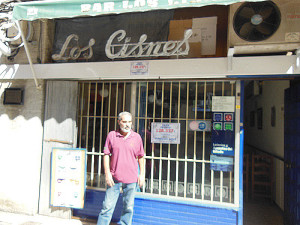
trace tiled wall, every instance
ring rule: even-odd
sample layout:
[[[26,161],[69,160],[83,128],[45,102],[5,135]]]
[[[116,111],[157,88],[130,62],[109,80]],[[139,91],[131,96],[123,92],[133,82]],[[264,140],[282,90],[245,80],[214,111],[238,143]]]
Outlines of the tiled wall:
[[[171,202],[164,199],[160,200],[156,200],[137,197],[136,196],[133,220],[133,225],[177,225],[181,224],[188,225],[206,224],[213,225],[237,225],[237,212],[231,209],[211,208],[203,206],[198,206],[187,204]],[[101,208],[105,193],[103,192],[92,190],[87,190],[86,193],[85,205],[84,209],[73,209],[73,216],[79,216],[77,217],[96,219]],[[112,222],[117,222],[121,214],[122,202],[122,198],[119,198],[114,215],[113,214]]]
[[[205,224],[218,225],[237,224],[237,214],[235,211],[231,210],[216,208],[211,208],[186,204],[170,202],[164,200],[160,201],[138,198],[136,198],[135,203],[135,211],[133,220],[133,224],[154,225],[177,225],[181,224],[188,225]]]

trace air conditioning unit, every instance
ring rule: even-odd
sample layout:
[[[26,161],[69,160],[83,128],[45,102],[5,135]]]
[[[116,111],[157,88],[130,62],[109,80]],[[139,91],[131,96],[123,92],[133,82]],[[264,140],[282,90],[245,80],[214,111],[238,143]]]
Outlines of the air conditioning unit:
[[[231,4],[229,15],[228,42],[229,47],[235,49],[235,54],[265,53],[291,51],[300,48],[300,0],[274,0],[272,1],[248,2]]]

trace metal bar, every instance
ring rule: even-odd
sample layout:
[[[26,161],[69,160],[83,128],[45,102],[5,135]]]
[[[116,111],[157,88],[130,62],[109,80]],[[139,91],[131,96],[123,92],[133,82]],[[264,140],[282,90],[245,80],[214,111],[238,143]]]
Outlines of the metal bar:
[[[223,181],[224,183],[223,176],[223,171],[220,171],[220,200],[221,204],[223,201]]]
[[[137,86],[137,82],[132,82],[131,88],[131,92],[130,107],[130,111],[132,115],[133,119],[132,117],[132,126],[135,127],[136,123],[135,124],[136,114],[136,104],[135,104],[137,100],[136,98]]]
[[[95,130],[96,122],[96,118],[94,118],[93,129],[93,138],[92,149],[92,153],[95,153]],[[94,104],[94,116],[96,115],[97,99],[97,87],[98,83],[95,83],[95,89],[94,93],[95,91]],[[94,154],[92,155],[91,170],[91,178],[94,178],[94,165],[95,161]],[[91,186],[93,186],[93,183],[91,183]]]
[[[145,125],[144,140],[144,149],[146,150],[148,146],[147,145],[147,137],[148,121],[149,120],[145,119]],[[145,109],[145,118],[147,118],[148,106],[148,86],[149,82],[147,80],[146,85],[146,94]],[[144,170],[146,174],[146,161],[144,164]],[[143,193],[145,193],[145,185],[143,185]]]
[[[189,111],[188,113],[189,97],[189,83],[188,81],[186,86],[187,90],[187,95],[186,112],[186,127],[185,134],[186,132],[185,145],[185,159],[187,159],[188,141],[188,115]],[[187,186],[187,161],[185,161],[184,172],[184,197],[186,197],[187,191],[186,192]]]
[[[104,94],[104,88],[105,84],[103,82],[102,85],[102,89],[101,94],[102,92],[101,99],[101,104],[100,121],[100,126],[99,128],[100,132],[99,149],[99,154],[98,171],[98,186],[100,186],[101,174],[102,158],[102,142],[103,128],[102,130],[103,122],[103,113],[104,101],[104,97],[103,92]]]
[[[177,159],[176,162],[176,176],[175,191],[174,189],[175,193],[175,196],[178,196],[178,185],[179,177],[178,173],[179,169],[179,160],[178,162],[179,156],[179,144],[177,144],[176,159]],[[177,120],[178,118],[178,124],[180,121],[180,107],[181,101],[180,102],[181,93],[181,83],[179,80],[178,91],[178,116]]]
[[[100,128],[99,126],[100,133],[99,148],[99,152],[103,152],[101,151],[102,145],[102,139],[103,131],[102,133],[103,129],[102,131],[103,123],[103,113],[104,101],[104,97],[103,95],[104,91],[105,83],[102,83],[102,89],[101,93],[102,91],[101,100],[101,105],[100,120]]]
[[[239,171],[244,169],[240,167],[240,157],[240,120],[241,120],[240,116],[241,109],[240,111],[240,106],[242,102],[240,94],[241,94],[241,82],[237,80],[236,85],[236,94],[235,92],[236,100],[235,121],[235,145],[234,164],[234,204],[237,205],[239,204],[240,196],[240,188],[239,190],[240,185],[240,181],[239,177],[242,172]]]
[[[117,118],[118,116],[118,96],[119,82],[117,82],[116,87],[116,96],[115,111],[115,117]],[[115,118],[115,123],[114,128],[116,131],[117,127],[117,119],[116,120]]]
[[[124,87],[123,92],[123,111],[122,109],[123,113],[125,110],[126,96],[126,82],[124,82],[123,89]]]
[[[205,121],[206,117],[206,82],[204,82],[204,109],[203,118]],[[200,190],[204,190],[205,180],[205,163],[202,163],[202,189]],[[202,150],[203,148],[202,155],[202,160],[205,160],[205,136],[206,132],[204,130],[203,132],[203,141]],[[204,200],[204,191],[202,191],[201,194],[201,199]]]
[[[170,150],[171,146],[172,145],[168,144],[168,159],[167,163],[168,161],[167,170],[167,196],[171,195],[170,194],[169,191],[170,193],[170,187],[169,189],[170,183]],[[171,80],[170,87],[170,100],[169,104],[170,102],[169,113],[169,121],[171,124],[172,113],[171,115],[172,109],[172,94],[173,94],[172,92],[173,84]]]
[[[86,147],[84,147],[88,150],[86,151],[89,151],[88,146],[89,129],[89,118],[90,102],[90,88],[91,84],[89,81],[88,90],[88,96],[87,107],[87,111],[86,115],[87,113],[86,128]],[[93,180],[93,175],[91,174],[90,178],[91,180],[91,184]],[[88,168],[86,169],[90,169],[92,168]]]
[[[153,158],[154,156],[154,149],[155,151],[154,147],[155,147],[153,143],[152,146],[152,153],[151,166],[152,164],[151,171],[151,193],[153,193],[153,184],[154,168],[155,164],[153,163],[155,163]],[[154,82],[154,94],[153,109],[153,122],[155,122],[155,116],[156,112],[155,114],[156,106],[156,82]]]
[[[161,194],[162,188],[162,182],[161,184],[162,180],[162,161],[160,158],[159,163],[159,194]],[[163,115],[164,117],[163,113],[164,97],[164,84],[166,83],[162,82],[162,89],[161,87],[162,94],[161,99],[162,97],[161,102],[162,102],[161,107],[161,122],[163,122]],[[160,157],[162,157],[162,144],[160,144]]]
[[[81,100],[81,104],[80,119],[80,128],[79,143],[79,147],[81,147],[82,133],[82,126],[83,110],[83,104],[84,92],[84,88],[85,84],[82,84],[82,91],[81,95],[82,93]]]
[[[197,116],[198,104],[197,105],[198,101],[198,82],[196,82],[195,95],[195,109],[194,107],[195,113],[195,120],[197,120]],[[193,199],[195,199],[195,191],[196,175],[196,164],[194,161],[193,166]],[[197,147],[196,143],[197,135],[195,130],[194,132],[194,160],[196,160],[196,153]]]
[[[211,170],[211,201],[213,201],[214,193],[214,170]],[[215,96],[215,88],[216,84],[217,83],[213,82],[213,96]]]
[[[88,143],[89,127],[89,118],[90,102],[90,91],[91,83],[89,83],[88,90],[88,98],[87,107],[88,105],[87,112],[87,122],[86,127],[87,125],[86,130],[86,148],[88,151]]]
[[[109,95],[108,110],[108,115],[107,130],[107,135],[109,133],[110,129],[110,116],[111,118],[110,114],[111,106],[110,108],[111,104],[111,88],[112,84],[113,83],[109,82],[109,93],[108,97]]]
[[[20,23],[17,19],[16,23],[19,30],[21,34],[21,36],[23,41],[26,54],[28,60],[32,73],[32,75],[34,79],[35,84],[37,89],[41,90],[41,84],[39,84],[36,76],[36,72],[34,68],[32,60],[31,55],[26,38],[21,28]]]
[[[190,162],[194,163],[192,162],[201,163],[210,163],[210,161],[206,160],[207,161],[202,160],[186,159],[182,158],[184,159],[170,158],[171,161],[175,161],[186,162]],[[148,156],[144,157],[147,158],[149,158],[166,160],[167,162],[168,158],[169,157],[152,156],[154,157],[150,156],[146,157]]]
[[[139,132],[139,125],[140,117],[139,119],[140,115],[140,105],[141,91],[141,82],[139,82],[138,85],[138,101],[136,101],[138,105],[137,121],[137,130],[136,128],[137,132],[138,134]]]
[[[231,204],[232,200],[232,191],[231,193],[232,187],[232,171],[230,171],[229,174],[229,191],[228,189],[229,193],[229,201]],[[236,84],[232,83],[231,84],[231,96],[234,96],[234,85]]]

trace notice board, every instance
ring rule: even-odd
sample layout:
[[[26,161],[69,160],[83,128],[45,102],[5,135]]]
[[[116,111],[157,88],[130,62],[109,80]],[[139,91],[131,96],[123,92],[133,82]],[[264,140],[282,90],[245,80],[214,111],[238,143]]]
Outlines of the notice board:
[[[84,200],[86,184],[86,149],[70,148],[61,148],[53,147],[51,157],[51,161],[50,202],[51,206],[59,207],[80,208],[84,208]]]

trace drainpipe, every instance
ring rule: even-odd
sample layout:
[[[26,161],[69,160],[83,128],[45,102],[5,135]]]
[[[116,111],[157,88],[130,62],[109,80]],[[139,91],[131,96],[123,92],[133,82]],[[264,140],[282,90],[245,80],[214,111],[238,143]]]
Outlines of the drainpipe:
[[[232,65],[233,57],[235,50],[234,48],[230,48],[228,49],[227,58],[228,65],[227,67],[227,71],[230,72],[232,71]]]
[[[41,86],[38,82],[36,75],[35,69],[34,69],[32,61],[30,52],[29,50],[27,41],[25,36],[21,28],[19,21],[16,21],[16,23],[21,34],[22,40],[23,41],[25,50],[28,60],[32,73],[33,79],[34,77],[35,84],[37,89],[41,90]]]

